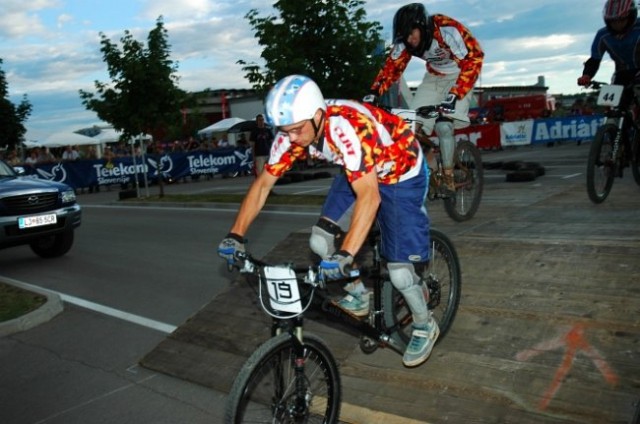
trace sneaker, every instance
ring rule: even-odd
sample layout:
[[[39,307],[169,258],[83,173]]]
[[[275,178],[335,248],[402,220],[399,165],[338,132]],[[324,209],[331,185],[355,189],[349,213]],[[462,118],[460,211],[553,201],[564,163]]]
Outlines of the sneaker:
[[[451,194],[455,194],[456,190],[455,181],[453,173],[449,174],[444,172],[443,177],[443,185],[442,187],[445,192]]]
[[[369,313],[369,292],[360,293],[359,294],[351,293],[346,295],[341,299],[334,302],[337,306],[351,314],[357,317],[366,317]]]
[[[439,328],[435,320],[431,318],[426,329],[422,329],[414,328],[413,330],[411,339],[407,347],[403,357],[403,364],[408,367],[414,367],[421,364],[427,360],[439,335]]]

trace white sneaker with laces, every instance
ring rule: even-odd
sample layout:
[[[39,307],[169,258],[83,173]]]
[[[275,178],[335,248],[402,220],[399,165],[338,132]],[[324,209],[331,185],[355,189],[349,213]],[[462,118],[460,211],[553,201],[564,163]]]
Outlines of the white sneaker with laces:
[[[427,329],[417,328],[413,328],[412,336],[408,344],[403,357],[403,364],[408,367],[414,367],[421,364],[427,360],[439,335],[439,328],[437,323],[433,317],[431,317],[427,325]]]

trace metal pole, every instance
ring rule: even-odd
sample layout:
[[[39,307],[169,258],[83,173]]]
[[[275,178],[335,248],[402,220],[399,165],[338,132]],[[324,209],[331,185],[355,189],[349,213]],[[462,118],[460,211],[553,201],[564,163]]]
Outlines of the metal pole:
[[[143,168],[143,177],[145,189],[145,197],[149,198],[149,189],[148,176],[146,170],[146,166],[147,166],[145,154],[146,150],[144,142],[144,133],[141,133],[139,137],[140,137],[141,156],[142,160]]]
[[[136,189],[136,197],[140,199],[140,192],[138,175],[135,151],[135,140],[134,138],[133,143],[129,142],[131,147],[131,153],[133,165],[134,173],[134,177]]]

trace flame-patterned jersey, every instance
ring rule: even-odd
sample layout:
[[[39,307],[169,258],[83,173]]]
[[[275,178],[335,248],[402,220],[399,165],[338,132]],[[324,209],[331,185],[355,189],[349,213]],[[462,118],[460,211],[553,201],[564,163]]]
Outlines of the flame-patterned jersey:
[[[344,168],[348,181],[352,182],[375,169],[380,184],[392,184],[410,179],[418,174],[423,160],[421,148],[409,124],[401,118],[384,110],[371,105],[349,100],[327,100],[327,108],[323,134],[318,142],[305,147],[294,144],[285,133],[279,132],[273,142],[266,171],[275,176],[279,177],[292,167],[295,160],[305,160],[309,157],[340,165]]]
[[[447,75],[459,73],[457,81],[451,92],[461,99],[472,89],[479,76],[484,58],[484,54],[479,43],[465,26],[456,20],[443,15],[436,14],[432,16],[433,22],[433,41],[420,58],[425,60],[427,71],[434,75]],[[402,42],[394,45],[383,67],[375,79],[371,88],[380,95],[387,91],[391,85],[399,79],[408,65],[412,56]]]

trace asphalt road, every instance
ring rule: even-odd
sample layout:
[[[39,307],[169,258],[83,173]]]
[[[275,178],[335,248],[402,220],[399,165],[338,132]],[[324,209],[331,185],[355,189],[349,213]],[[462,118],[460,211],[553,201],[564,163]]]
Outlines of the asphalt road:
[[[234,207],[212,205],[147,207],[123,206],[117,202],[117,189],[97,194],[81,194],[79,198],[83,208],[83,223],[77,233],[75,246],[66,257],[44,262],[24,247],[0,251],[0,276],[24,282],[60,293],[65,303],[65,311],[50,321],[30,330],[0,339],[0,423],[203,423],[220,422],[225,395],[211,390],[138,367],[136,363],[169,333],[225,288],[231,279],[223,264],[215,257],[215,246],[228,230],[234,215]],[[583,179],[588,146],[571,144],[553,148],[537,147],[483,153],[485,161],[527,160],[540,162],[546,167],[546,176],[526,185],[537,188],[510,197],[512,204],[535,202],[535,196],[542,196]],[[288,207],[264,212],[252,228],[249,237],[253,254],[262,255],[293,231],[311,226],[318,216],[315,209]],[[504,183],[504,172],[490,169],[486,174],[485,192],[479,215],[496,208],[505,198],[505,192],[517,193],[513,185]],[[251,178],[243,177],[230,180],[221,179],[168,186],[167,192],[202,192],[211,191],[244,192]],[[439,201],[429,205],[433,224],[454,237],[474,225],[473,221],[462,224],[452,222],[445,214]],[[331,182],[327,179],[276,187],[278,192],[322,194]]]

